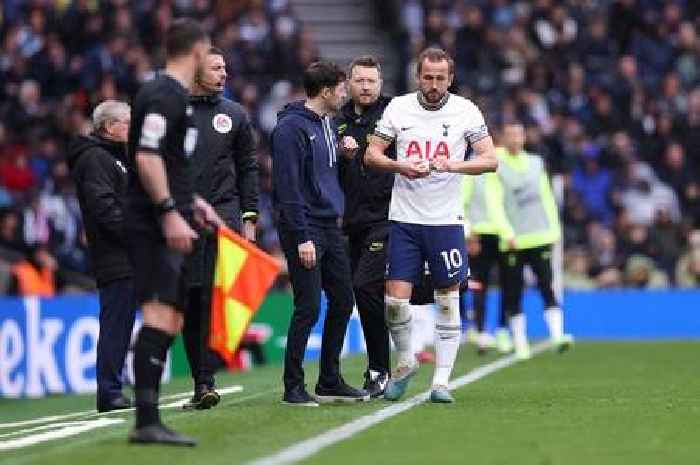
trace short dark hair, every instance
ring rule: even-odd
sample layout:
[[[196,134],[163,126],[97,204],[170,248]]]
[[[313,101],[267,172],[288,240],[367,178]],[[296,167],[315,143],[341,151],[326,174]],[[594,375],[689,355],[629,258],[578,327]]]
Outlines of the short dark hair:
[[[208,53],[211,55],[217,55],[225,57],[225,52],[221,49],[217,47],[213,46],[209,49]]]
[[[444,61],[448,61],[449,70],[449,74],[453,76],[454,72],[455,64],[453,59],[447,52],[442,49],[434,47],[431,47],[424,50],[420,53],[418,57],[417,68],[417,72],[420,76],[422,69],[423,62],[427,60],[434,63]]]
[[[173,21],[169,27],[167,32],[166,45],[166,53],[168,58],[176,58],[188,54],[197,42],[206,41],[209,37],[199,22],[190,18],[180,18]]]
[[[381,74],[381,66],[378,60],[374,56],[370,55],[364,55],[354,59],[350,64],[348,70],[348,74],[351,75],[355,67],[358,67],[376,68],[379,74]]]
[[[342,82],[346,80],[346,73],[337,65],[331,62],[325,61],[317,61],[308,66],[304,73],[303,82],[304,88],[307,96],[311,98],[318,96],[323,88],[333,88]]]

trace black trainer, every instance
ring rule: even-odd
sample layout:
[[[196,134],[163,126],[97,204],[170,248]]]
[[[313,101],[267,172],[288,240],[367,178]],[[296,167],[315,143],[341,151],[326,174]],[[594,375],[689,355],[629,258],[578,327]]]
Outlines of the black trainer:
[[[282,402],[289,405],[298,406],[318,407],[319,405],[313,397],[309,395],[304,386],[300,386],[289,390],[285,390]]]
[[[106,412],[116,410],[128,409],[133,407],[132,401],[128,398],[123,395],[116,397],[106,400],[102,400],[98,395],[97,408],[97,412]]]
[[[379,372],[372,370],[367,370],[364,375],[365,379],[363,389],[368,392],[371,398],[375,398],[379,397],[383,395],[389,378],[388,373],[384,372]]]
[[[370,396],[367,391],[349,386],[341,377],[339,381],[335,386],[330,387],[317,384],[315,390],[315,399],[320,403],[347,403],[364,402],[369,400]]]
[[[194,439],[171,430],[160,423],[158,424],[150,425],[143,427],[133,429],[129,435],[129,442],[137,444],[158,444],[178,446],[184,446],[191,447],[196,446],[197,441]]]
[[[188,402],[183,405],[183,408],[187,410],[193,410],[191,409],[202,410],[209,409],[217,405],[220,401],[220,396],[213,387],[211,387],[205,384],[197,384],[195,388],[193,397]]]

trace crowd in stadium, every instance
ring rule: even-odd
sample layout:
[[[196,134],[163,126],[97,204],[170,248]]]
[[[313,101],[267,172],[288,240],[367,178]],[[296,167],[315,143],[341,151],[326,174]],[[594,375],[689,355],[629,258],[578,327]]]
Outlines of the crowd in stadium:
[[[700,89],[700,3],[689,1],[635,0],[606,1],[404,0],[402,8],[403,48],[396,53],[411,57],[428,45],[439,45],[456,57],[456,91],[477,101],[496,136],[500,122],[518,118],[527,124],[528,149],[544,156],[552,173],[564,175],[565,281],[570,288],[695,286],[700,284]],[[0,19],[0,293],[14,293],[12,277],[18,263],[28,263],[54,274],[61,291],[90,288],[89,265],[78,206],[64,154],[71,136],[89,131],[89,114],[96,104],[107,98],[129,99],[162,63],[162,35],[173,17],[187,14],[203,21],[217,46],[226,51],[230,78],[226,94],[243,104],[253,119],[259,136],[260,202],[259,241],[266,250],[281,255],[272,217],[268,137],[282,104],[303,97],[299,81],[303,69],[320,55],[311,35],[300,23],[286,0],[175,0],[171,1],[5,0]],[[403,80],[411,83],[416,63],[410,62]]]
[[[517,118],[527,125],[528,149],[545,157],[551,173],[564,175],[564,205],[565,283],[574,288],[697,286],[700,281],[700,41],[700,4],[696,2],[651,0],[573,1],[536,0],[531,2],[499,0],[460,2],[437,0],[403,0],[402,11],[410,57],[426,46],[439,45],[456,57],[456,79],[460,94],[473,98],[488,117],[493,132],[502,122]],[[406,76],[413,74],[415,63],[409,63]]]

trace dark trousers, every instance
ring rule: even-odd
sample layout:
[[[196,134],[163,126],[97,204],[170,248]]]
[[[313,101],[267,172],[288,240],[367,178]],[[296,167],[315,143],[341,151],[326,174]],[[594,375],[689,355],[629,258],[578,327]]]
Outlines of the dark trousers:
[[[332,387],[340,381],[340,356],[348,323],[353,307],[353,298],[351,281],[350,266],[342,234],[338,227],[312,227],[309,228],[316,252],[316,266],[311,269],[304,268],[299,259],[296,235],[282,228],[279,229],[280,241],[287,260],[289,273],[294,295],[294,308],[289,327],[285,357],[284,378],[285,389],[290,390],[304,385],[303,359],[309,336],[319,316],[321,291],[325,291],[328,301],[328,307],[323,329],[320,366],[319,384]]]
[[[524,287],[524,280],[523,273],[525,265],[529,265],[537,279],[537,285],[545,304],[545,308],[558,306],[553,287],[553,275],[551,263],[551,245],[516,251],[504,252],[504,258],[505,264],[504,268],[503,299],[504,308],[508,318],[518,314],[522,313],[522,295]]]
[[[134,323],[136,310],[136,300],[134,294],[133,282],[130,277],[113,281],[99,287],[100,312],[99,317],[100,331],[97,346],[97,361],[96,366],[97,388],[97,402],[108,402],[112,399],[122,394],[122,372],[130,341]]]
[[[499,239],[498,235],[484,234],[478,236],[480,245],[478,253],[469,257],[471,278],[480,284],[479,288],[473,290],[473,303],[477,330],[480,332],[484,331],[486,311],[486,298],[491,279],[491,270],[495,264],[498,269],[498,281],[502,284],[504,280],[503,272],[504,268],[503,257],[499,249]],[[502,302],[499,320],[499,327],[506,327],[504,306]]]
[[[203,384],[212,389],[215,385],[214,373],[221,364],[220,359],[209,347],[211,304],[211,296],[217,256],[217,235],[200,230],[200,238],[195,243],[195,247],[192,253],[188,256],[185,267],[185,281],[187,285],[183,332],[183,342],[192,377],[195,385]],[[222,206],[217,206],[217,212],[226,222],[227,226],[240,232],[240,225],[236,215],[231,215],[232,210],[237,212],[237,206],[225,211]]]
[[[384,277],[386,266],[386,258],[388,239],[388,225],[377,225],[349,235],[350,255],[353,280],[353,288],[367,349],[368,361],[368,369],[387,374],[390,370],[390,348],[389,335],[384,316]]]
[[[211,289],[200,286],[188,288],[185,316],[184,314],[183,340],[188,361],[195,385],[204,384],[213,389],[215,383],[214,374],[217,366],[216,355],[209,349],[208,340],[209,334]]]

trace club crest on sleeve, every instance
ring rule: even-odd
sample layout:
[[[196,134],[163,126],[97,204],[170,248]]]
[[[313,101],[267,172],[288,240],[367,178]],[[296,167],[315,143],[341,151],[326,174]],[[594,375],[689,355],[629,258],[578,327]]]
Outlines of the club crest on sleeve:
[[[213,126],[216,131],[222,134],[225,134],[231,131],[233,124],[231,117],[222,113],[220,113],[215,115],[212,121]]]

